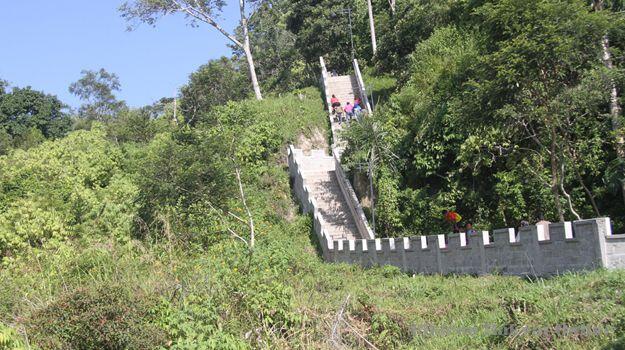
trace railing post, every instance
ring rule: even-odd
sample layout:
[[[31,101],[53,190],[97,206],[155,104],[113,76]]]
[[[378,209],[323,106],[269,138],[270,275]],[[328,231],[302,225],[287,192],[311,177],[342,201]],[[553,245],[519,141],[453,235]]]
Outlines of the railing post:
[[[322,77],[321,76],[322,81],[322,85],[323,91],[325,97],[325,101],[328,113],[329,111],[330,113],[330,106],[331,108],[330,100],[330,96],[328,96],[329,85],[328,84],[328,73],[326,65],[323,56],[320,56],[320,61]]]
[[[336,149],[332,147],[332,152],[335,163],[335,171],[338,183],[343,196],[349,208],[360,235],[364,239],[375,239],[375,234],[368,222],[361,205],[359,202],[354,190],[351,184],[347,178],[340,162],[340,159]]]
[[[359,66],[357,59],[353,59],[353,66],[357,81],[359,89],[361,99],[365,104],[366,109],[371,116],[372,112],[372,109],[369,100],[364,82]]]

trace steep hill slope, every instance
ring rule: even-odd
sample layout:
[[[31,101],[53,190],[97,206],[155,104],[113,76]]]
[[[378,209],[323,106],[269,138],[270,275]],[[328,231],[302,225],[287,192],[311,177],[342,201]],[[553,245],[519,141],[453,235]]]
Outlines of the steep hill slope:
[[[191,192],[176,200],[182,204],[195,199],[188,207],[167,207],[158,218],[167,224],[152,227],[146,236],[113,237],[94,235],[89,230],[74,231],[77,235],[48,244],[43,241],[23,249],[0,268],[0,349],[36,347],[44,349],[149,348],[187,349],[206,348],[290,348],[297,349],[360,348],[394,349],[399,348],[610,348],[623,336],[625,314],[624,297],[625,273],[598,271],[587,274],[572,274],[545,280],[529,281],[512,277],[408,276],[393,268],[362,269],[356,266],[324,264],[319,257],[309,217],[297,214],[297,207],[291,195],[284,157],[286,141],[301,142],[327,128],[327,120],[315,91],[310,91],[302,98],[295,95],[260,102],[250,101],[223,109],[223,119],[209,119],[195,131],[173,132],[170,138],[157,137],[146,153],[156,166],[190,154],[188,162],[156,173],[168,190],[194,183],[185,176],[169,176],[179,170],[196,171],[206,160],[198,156],[202,140],[214,138],[216,132],[229,134],[238,117],[253,118],[246,128],[272,138],[259,141],[237,128],[240,143],[245,143],[242,168],[243,184],[256,225],[257,243],[252,253],[223,227],[228,227],[248,239],[246,229],[199,209],[210,197],[193,197]],[[236,194],[222,198],[233,215],[245,215]],[[140,189],[139,197],[151,192],[132,167],[122,166]],[[129,161],[145,155],[135,148],[122,150]],[[39,150],[24,154],[26,164],[36,163]],[[570,329],[565,326],[593,326],[597,329]],[[37,195],[46,196],[46,186],[41,186]],[[7,194],[7,183],[2,183],[3,194]]]

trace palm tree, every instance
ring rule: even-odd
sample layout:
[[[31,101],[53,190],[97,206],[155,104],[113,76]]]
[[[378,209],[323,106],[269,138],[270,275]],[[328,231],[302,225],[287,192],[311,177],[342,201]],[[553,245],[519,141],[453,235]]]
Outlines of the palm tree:
[[[349,143],[345,153],[346,165],[350,167],[366,165],[369,182],[369,187],[371,201],[372,225],[375,234],[376,221],[375,220],[375,199],[374,182],[376,178],[376,171],[382,167],[387,167],[393,170],[396,169],[396,163],[399,158],[393,152],[389,133],[381,122],[373,117],[368,117],[358,123],[354,123],[346,130],[342,136]]]

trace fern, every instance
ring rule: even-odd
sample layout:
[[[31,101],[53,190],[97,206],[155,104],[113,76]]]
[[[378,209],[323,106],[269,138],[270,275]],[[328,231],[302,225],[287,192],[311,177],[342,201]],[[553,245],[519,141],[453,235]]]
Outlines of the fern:
[[[0,323],[0,350],[20,350],[25,349],[22,343],[19,339],[19,335],[12,329]]]

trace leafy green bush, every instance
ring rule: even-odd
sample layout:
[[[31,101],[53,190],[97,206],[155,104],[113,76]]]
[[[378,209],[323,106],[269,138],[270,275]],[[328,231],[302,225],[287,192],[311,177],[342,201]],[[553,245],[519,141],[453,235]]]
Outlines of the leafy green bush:
[[[188,295],[180,306],[173,305],[167,301],[163,301],[158,310],[160,324],[167,332],[171,340],[168,348],[174,350],[211,349],[246,349],[250,346],[237,335],[227,333],[224,329],[224,321],[220,320],[218,311],[216,305],[201,297],[196,295]]]
[[[33,313],[27,322],[32,340],[43,349],[152,349],[164,344],[164,333],[153,322],[150,310],[156,305],[156,301],[148,296],[142,295],[121,285],[106,285],[93,288],[82,288],[64,294],[44,308]]]
[[[41,247],[50,242],[58,242],[74,237],[93,236],[112,236],[122,240],[129,240],[138,210],[136,199],[140,193],[130,178],[121,171],[122,152],[107,140],[103,129],[95,127],[92,131],[78,131],[61,140],[48,142],[27,151],[15,151],[11,155],[0,157],[0,251],[0,257],[9,257],[29,247]]]

